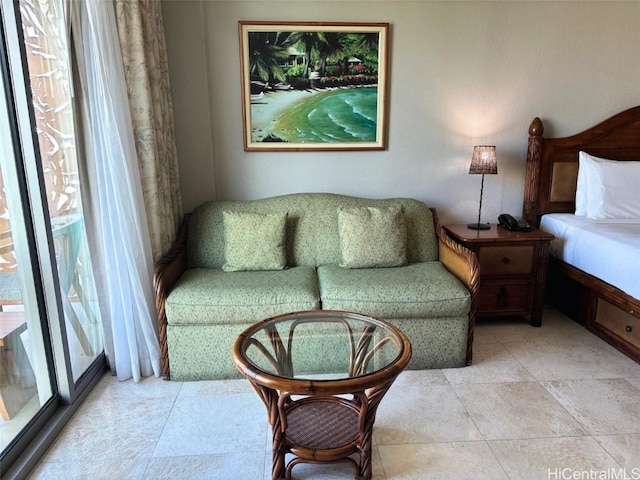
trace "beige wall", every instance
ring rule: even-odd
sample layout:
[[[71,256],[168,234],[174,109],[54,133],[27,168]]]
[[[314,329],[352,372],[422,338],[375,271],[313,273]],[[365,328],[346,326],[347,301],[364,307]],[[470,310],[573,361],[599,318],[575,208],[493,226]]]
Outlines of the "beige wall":
[[[473,144],[496,144],[500,174],[486,177],[482,220],[495,222],[500,211],[521,214],[528,126],[535,116],[542,117],[548,135],[561,136],[573,134],[623,109],[640,104],[640,2],[532,2],[330,1],[212,1],[194,2],[182,0],[163,3],[176,118],[176,125],[185,210],[207,199],[251,199],[299,191],[324,191],[374,197],[407,196],[417,198],[438,209],[443,221],[475,221],[481,177],[467,174]],[[319,152],[249,153],[243,152],[237,24],[241,20],[352,21],[382,21],[391,23],[389,122],[389,149],[381,152]]]

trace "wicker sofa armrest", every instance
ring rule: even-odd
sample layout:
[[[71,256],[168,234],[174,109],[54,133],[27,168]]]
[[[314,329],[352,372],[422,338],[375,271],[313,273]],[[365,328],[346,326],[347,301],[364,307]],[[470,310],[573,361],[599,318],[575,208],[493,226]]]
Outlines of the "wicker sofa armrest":
[[[438,225],[436,229],[438,235],[439,245],[439,258],[441,263],[464,284],[470,293],[471,299],[471,307],[469,315],[469,325],[467,347],[467,365],[470,365],[472,361],[472,350],[476,311],[480,277],[480,266],[476,255],[472,251],[456,242],[450,237],[446,233],[442,227]]]
[[[456,242],[450,237],[446,233],[441,227],[438,227],[439,251],[439,256],[440,262],[463,283],[472,294],[477,290],[479,283],[479,263],[476,255],[472,251]]]
[[[167,334],[167,321],[165,307],[167,298],[174,285],[186,270],[186,246],[189,214],[186,214],[183,220],[177,237],[169,251],[156,263],[154,270],[154,290],[155,288],[159,340],[160,346],[162,375],[166,380],[170,379],[169,357],[168,353]]]

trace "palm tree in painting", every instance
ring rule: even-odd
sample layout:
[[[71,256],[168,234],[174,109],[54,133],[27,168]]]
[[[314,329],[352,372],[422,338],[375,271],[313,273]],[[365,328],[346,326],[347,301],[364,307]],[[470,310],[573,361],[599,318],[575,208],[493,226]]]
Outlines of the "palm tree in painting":
[[[325,42],[320,44],[318,48],[319,62],[320,72],[323,77],[326,73],[326,64],[328,58],[336,56],[342,52],[344,48],[344,41],[348,34],[344,32],[328,32],[324,34],[325,38]]]
[[[274,79],[281,81],[285,80],[285,74],[281,66],[287,58],[288,54],[284,45],[289,35],[281,32],[249,32],[248,36],[249,44],[249,53],[250,73],[253,78],[257,77],[264,82]]]
[[[379,47],[379,35],[376,33],[366,33],[360,35],[360,40],[357,45],[363,57],[362,59],[370,66],[377,66],[378,62]]]
[[[349,73],[349,56],[357,56],[370,66],[376,66],[378,61],[379,36],[378,33],[354,33],[352,34],[347,34],[343,40],[343,49],[342,51],[345,55],[341,58],[337,62],[343,74]]]
[[[321,45],[326,44],[326,33],[322,32],[293,32],[289,38],[289,40],[296,48],[300,48],[304,53],[305,57],[305,67],[303,72],[303,76],[308,76],[309,66],[311,62],[311,56],[313,51],[319,51]]]
[[[378,50],[379,37],[378,33],[363,33],[356,36],[357,40],[355,45],[363,51],[370,52],[374,52]]]

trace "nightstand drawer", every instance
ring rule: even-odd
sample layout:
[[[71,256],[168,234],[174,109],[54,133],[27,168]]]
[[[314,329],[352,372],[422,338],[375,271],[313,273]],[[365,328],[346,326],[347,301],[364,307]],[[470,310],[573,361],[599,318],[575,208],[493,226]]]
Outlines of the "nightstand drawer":
[[[525,246],[482,246],[479,250],[478,254],[481,267],[481,276],[490,275],[530,275],[533,271],[533,261],[535,254],[535,246],[527,245]]]
[[[631,313],[627,312],[608,302],[602,298],[598,298],[596,315],[595,319],[595,323],[603,327],[623,340],[636,347],[640,348],[640,320]]]
[[[523,282],[482,282],[479,290],[478,309],[478,313],[517,312],[526,311],[530,309],[532,304],[533,287],[533,283],[528,280]]]

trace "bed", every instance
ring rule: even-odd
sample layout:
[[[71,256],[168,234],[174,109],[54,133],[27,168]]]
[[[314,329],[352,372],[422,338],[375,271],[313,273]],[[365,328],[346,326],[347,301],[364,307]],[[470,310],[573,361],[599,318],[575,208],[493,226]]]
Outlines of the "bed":
[[[635,168],[633,164],[624,162],[640,161],[640,106],[624,111],[578,134],[561,138],[544,138],[544,125],[538,117],[532,121],[529,131],[523,211],[524,218],[532,224],[555,235],[556,239],[552,242],[546,292],[548,302],[627,355],[640,363],[640,218],[588,218],[576,215],[576,190],[579,196],[578,206],[584,202],[584,188],[577,188],[579,156],[584,154],[616,162],[611,167]],[[640,198],[640,185],[633,198]]]

